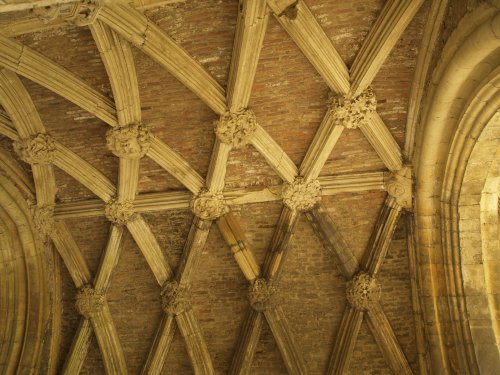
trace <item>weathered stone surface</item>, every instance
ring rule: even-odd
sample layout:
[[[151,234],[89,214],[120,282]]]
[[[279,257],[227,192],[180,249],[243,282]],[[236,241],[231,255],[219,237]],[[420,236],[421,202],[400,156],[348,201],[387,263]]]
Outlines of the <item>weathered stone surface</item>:
[[[105,209],[105,216],[112,222],[118,225],[124,225],[130,220],[134,218],[135,212],[134,206],[132,201],[120,201],[116,199],[112,199],[106,204]]]
[[[55,151],[55,143],[51,136],[40,133],[29,137],[21,139],[18,141],[14,142],[14,149],[21,159],[27,163],[32,164],[40,164],[44,165],[52,163],[54,161]]]
[[[45,237],[53,231],[54,227],[54,211],[55,205],[51,205],[37,206],[35,205],[31,207],[31,210],[36,231],[41,237]]]
[[[109,130],[106,135],[107,145],[110,150],[118,157],[129,159],[133,159],[143,157],[149,150],[151,143],[152,136],[149,130],[145,125],[135,123],[127,126],[116,127]]]
[[[271,282],[263,278],[257,278],[249,287],[248,297],[251,305],[255,310],[260,311],[264,311],[268,309],[272,308],[276,306],[278,302],[277,295],[277,289],[273,282]]]
[[[81,0],[75,3],[52,5],[53,6],[37,7],[33,8],[32,13],[44,23],[49,23],[59,19],[64,21],[73,23],[78,26],[86,26],[94,23],[98,15],[103,2],[102,0]]]
[[[386,184],[387,193],[392,196],[397,202],[400,205],[404,208],[412,208],[412,172],[410,167],[406,166],[391,174]]]
[[[249,143],[249,139],[255,130],[257,125],[257,121],[254,112],[248,109],[244,109],[236,112],[226,112],[222,114],[218,121],[215,122],[215,132],[219,140],[224,143],[231,145],[234,148],[239,148]]]
[[[169,315],[178,315],[190,309],[191,309],[190,295],[189,286],[184,284],[180,284],[175,280],[171,281],[167,281],[163,286],[161,293],[161,301],[162,307],[165,313]]]
[[[358,95],[353,97],[348,95],[333,95],[329,106],[332,115],[333,115],[335,124],[345,126],[346,128],[353,129],[357,128],[366,124],[370,117],[376,111],[377,99],[372,89],[369,88]]]
[[[223,194],[219,192],[212,192],[204,190],[202,191],[192,199],[190,203],[190,207],[194,215],[202,219],[211,220],[215,219],[221,216],[229,210],[229,209],[225,202]]]
[[[102,311],[105,300],[105,295],[98,293],[89,285],[85,285],[77,291],[75,305],[78,312],[83,316],[88,319],[95,317],[95,315]]]
[[[318,180],[307,181],[301,178],[296,178],[291,184],[287,184],[284,186],[282,194],[283,198],[283,203],[292,210],[305,211],[310,210],[321,201],[321,186]]]
[[[347,300],[354,308],[365,311],[371,309],[375,303],[376,303],[380,300],[381,292],[381,287],[378,280],[363,272],[356,274],[351,281],[347,282],[346,289]]]

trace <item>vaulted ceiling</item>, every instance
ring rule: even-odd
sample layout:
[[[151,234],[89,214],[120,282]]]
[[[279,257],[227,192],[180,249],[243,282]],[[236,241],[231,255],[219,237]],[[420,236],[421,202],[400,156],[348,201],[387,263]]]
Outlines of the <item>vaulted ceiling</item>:
[[[48,251],[55,251],[51,297],[54,316],[51,324],[53,344],[47,371],[55,373],[174,374],[264,374],[425,373],[423,334],[415,288],[415,265],[410,214],[412,207],[412,166],[407,162],[413,153],[415,128],[429,66],[434,62],[418,57],[418,49],[438,43],[435,31],[422,36],[446,6],[423,0],[320,1],[316,0],[199,0],[55,1],[8,2],[0,6],[0,135],[2,150],[25,176],[34,224]]]

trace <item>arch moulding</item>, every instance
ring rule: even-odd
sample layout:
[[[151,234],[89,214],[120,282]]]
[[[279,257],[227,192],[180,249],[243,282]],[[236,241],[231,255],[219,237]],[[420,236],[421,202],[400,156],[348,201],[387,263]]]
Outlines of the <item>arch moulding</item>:
[[[464,17],[446,44],[441,59],[433,72],[422,116],[421,132],[417,134],[415,160],[416,192],[415,213],[416,219],[418,271],[427,345],[426,349],[430,358],[432,373],[439,374],[457,373],[464,374],[476,374],[480,372],[472,338],[465,296],[460,251],[458,204],[467,161],[480,134],[500,106],[500,68],[500,14],[497,6],[483,5]]]

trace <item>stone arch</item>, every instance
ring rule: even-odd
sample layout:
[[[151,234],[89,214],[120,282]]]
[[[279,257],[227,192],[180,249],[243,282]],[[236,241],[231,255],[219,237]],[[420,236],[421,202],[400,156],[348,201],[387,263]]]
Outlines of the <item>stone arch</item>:
[[[417,146],[415,158],[417,247],[419,262],[419,279],[429,353],[433,373],[451,373],[474,374],[479,372],[470,329],[464,291],[460,252],[458,204],[467,161],[482,130],[496,112],[500,104],[499,82],[500,76],[500,14],[496,6],[484,5],[465,16],[446,44],[439,62],[433,73],[422,117],[422,127],[417,139]]]
[[[0,245],[2,249],[0,256],[0,273],[2,280],[0,284],[0,347],[0,372],[8,374],[13,373],[33,374],[42,373],[51,373],[51,356],[54,348],[52,330],[54,324],[50,291],[52,279],[47,269],[52,266],[52,259],[48,258],[42,240],[35,234],[28,203],[33,197],[29,180],[15,161],[2,153],[0,157]],[[9,178],[4,174],[8,173]]]
[[[495,373],[500,366],[500,320],[498,316],[500,309],[500,291],[498,285],[500,278],[498,274],[500,259],[500,250],[498,240],[498,207],[500,172],[500,115],[496,114],[484,129],[475,146],[467,163],[458,205],[461,267],[464,281],[464,289],[472,337],[480,371],[485,374]]]

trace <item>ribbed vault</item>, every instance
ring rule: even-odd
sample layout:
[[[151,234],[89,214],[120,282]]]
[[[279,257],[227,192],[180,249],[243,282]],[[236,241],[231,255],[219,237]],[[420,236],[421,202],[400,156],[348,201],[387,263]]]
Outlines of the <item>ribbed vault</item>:
[[[380,373],[427,373],[429,366],[417,291],[413,217],[413,167],[410,162],[416,121],[407,114],[409,95],[419,103],[437,38],[433,24],[443,19],[446,1],[403,0],[373,1],[363,4],[298,0],[186,1],[179,0],[81,1],[37,1],[0,4],[0,132],[6,155],[21,160],[32,177],[23,182],[36,190],[31,215],[39,240],[54,245],[64,265],[61,275],[63,296],[53,304],[55,316],[62,313],[61,336],[53,335],[53,349],[47,352],[48,373],[236,374],[269,373],[309,374]],[[416,51],[422,40],[426,55],[415,66]],[[411,104],[409,113],[415,116],[420,111]]]

